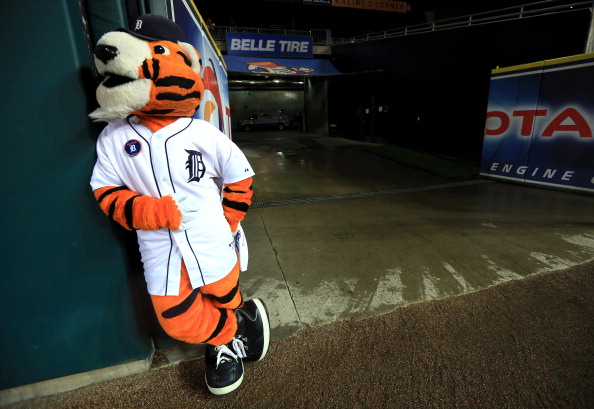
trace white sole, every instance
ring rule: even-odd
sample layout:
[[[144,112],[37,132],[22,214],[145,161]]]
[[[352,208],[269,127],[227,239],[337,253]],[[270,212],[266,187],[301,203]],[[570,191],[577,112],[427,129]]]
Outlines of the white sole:
[[[268,315],[264,306],[261,301],[262,300],[257,299],[253,299],[253,300],[257,307],[259,312],[262,319],[263,327],[263,333],[264,343],[263,350],[261,356],[257,361],[262,360],[266,355],[268,350],[270,339],[270,325]]]
[[[243,380],[243,373],[240,378],[234,383],[226,387],[222,388],[213,388],[208,385],[208,382],[206,382],[209,391],[213,394],[218,396],[225,395],[234,391],[240,386]]]

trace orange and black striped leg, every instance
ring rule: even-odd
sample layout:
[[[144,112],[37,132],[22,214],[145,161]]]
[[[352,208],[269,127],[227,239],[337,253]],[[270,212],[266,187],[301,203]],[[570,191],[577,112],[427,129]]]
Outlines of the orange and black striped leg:
[[[237,330],[237,319],[232,309],[225,308],[218,302],[212,299],[210,294],[205,296],[202,292],[205,287],[209,287],[212,293],[214,291],[216,296],[232,293],[237,281],[232,278],[223,282],[219,281],[197,289],[192,288],[185,266],[182,265],[182,273],[179,296],[151,296],[152,301],[160,324],[166,333],[173,338],[189,343],[220,345],[230,342],[233,338]],[[233,306],[241,304],[241,293],[237,290],[228,305]],[[228,281],[232,283],[231,288],[224,288]]]
[[[239,263],[236,264],[228,275],[220,280],[202,287],[200,289],[203,296],[212,300],[214,305],[220,308],[233,309],[241,308],[243,300],[241,292],[239,288],[239,278],[240,272],[239,267]]]

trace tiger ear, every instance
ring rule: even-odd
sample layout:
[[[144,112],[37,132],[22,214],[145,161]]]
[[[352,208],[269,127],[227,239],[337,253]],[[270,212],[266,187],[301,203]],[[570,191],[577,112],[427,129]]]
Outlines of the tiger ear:
[[[192,69],[199,74],[202,70],[202,62],[201,57],[199,53],[191,44],[183,42],[178,42],[178,43],[190,58],[191,64]]]

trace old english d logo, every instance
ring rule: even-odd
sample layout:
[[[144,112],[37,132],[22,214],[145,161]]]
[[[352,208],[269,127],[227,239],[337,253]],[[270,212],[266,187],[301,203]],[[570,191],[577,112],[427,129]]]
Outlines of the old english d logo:
[[[131,157],[137,156],[141,151],[142,147],[141,143],[138,140],[134,139],[130,139],[125,143],[124,148],[125,152]]]
[[[205,166],[202,160],[202,156],[201,152],[186,149],[186,151],[189,155],[186,164],[186,169],[188,169],[189,174],[188,183],[194,181],[199,182],[204,175],[205,171]]]

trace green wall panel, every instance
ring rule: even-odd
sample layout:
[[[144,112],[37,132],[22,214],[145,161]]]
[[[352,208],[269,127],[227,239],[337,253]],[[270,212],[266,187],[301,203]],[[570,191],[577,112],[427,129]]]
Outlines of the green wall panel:
[[[85,0],[84,2],[89,21],[89,29],[93,45],[105,33],[120,27],[128,27],[128,19],[124,0]]]
[[[101,127],[90,122],[87,116],[94,106],[94,81],[89,66],[89,58],[78,2],[70,0],[39,1],[3,2],[0,34],[5,40],[1,46],[4,57],[0,70],[3,79],[2,120],[0,124],[0,171],[2,178],[1,214],[2,222],[0,254],[3,295],[0,299],[0,308],[4,315],[0,335],[0,389],[22,385],[147,358],[153,349],[146,327],[141,326],[145,315],[150,314],[133,233],[126,233],[102,214],[92,196],[89,181],[95,158],[95,142]]]

